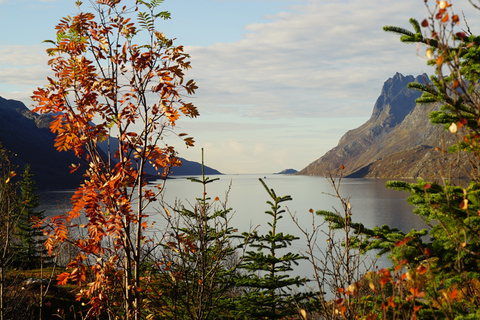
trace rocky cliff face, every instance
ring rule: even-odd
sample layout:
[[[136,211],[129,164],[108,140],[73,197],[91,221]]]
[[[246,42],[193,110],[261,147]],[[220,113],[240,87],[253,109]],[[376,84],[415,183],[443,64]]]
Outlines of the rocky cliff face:
[[[345,168],[345,175],[351,177],[386,178],[436,178],[439,172],[438,160],[443,156],[434,148],[442,146],[442,139],[447,140],[447,144],[452,142],[452,136],[445,133],[443,127],[430,124],[428,114],[439,106],[416,105],[415,101],[421,94],[417,91],[406,88],[409,82],[419,82],[424,83],[425,75],[416,77],[398,74],[387,80],[384,85],[380,95],[376,102],[370,119],[364,124],[358,128],[347,132],[340,140],[337,146],[299,172],[299,174],[310,175],[323,175],[327,172],[338,169],[343,164]]]

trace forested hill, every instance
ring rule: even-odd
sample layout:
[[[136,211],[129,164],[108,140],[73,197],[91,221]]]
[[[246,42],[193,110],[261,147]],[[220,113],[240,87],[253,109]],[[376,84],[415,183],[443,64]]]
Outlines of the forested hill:
[[[79,161],[72,152],[58,152],[54,146],[55,135],[50,131],[49,127],[52,120],[51,116],[34,114],[20,101],[8,100],[0,97],[0,142],[5,149],[11,152],[12,157],[11,161],[19,167],[19,174],[23,169],[26,163],[30,164],[32,171],[37,182],[37,186],[41,189],[52,189],[73,188],[77,187],[82,178],[82,173],[79,169],[74,174],[70,174],[69,166],[74,163],[79,163]],[[183,166],[175,169],[174,175],[194,175],[201,174],[201,167],[199,163],[182,159]],[[220,174],[217,170],[206,167],[205,170],[207,174]],[[151,170],[147,173],[154,174]]]
[[[429,120],[429,113],[439,106],[432,105],[417,105],[415,101],[421,95],[418,91],[406,88],[409,82],[417,82],[424,83],[425,75],[416,77],[406,76],[398,73],[384,83],[381,93],[374,106],[372,114],[369,120],[358,128],[347,132],[340,140],[337,146],[299,172],[304,175],[323,175],[330,170],[338,169],[343,164],[345,168],[344,174],[349,177],[386,178],[437,178],[440,171],[439,160],[442,154],[434,148],[442,146],[442,137],[447,140],[448,145],[453,136],[445,132],[442,125],[432,125]]]

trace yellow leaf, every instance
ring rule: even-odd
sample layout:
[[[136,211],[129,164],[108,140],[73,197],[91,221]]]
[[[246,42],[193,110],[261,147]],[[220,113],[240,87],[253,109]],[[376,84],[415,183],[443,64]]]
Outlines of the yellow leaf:
[[[171,217],[171,214],[167,207],[164,207],[164,209],[168,217]]]
[[[433,50],[430,48],[429,47],[426,51],[426,57],[429,59],[431,59],[433,54]]]
[[[303,319],[307,320],[307,313],[304,309],[300,309],[300,313]]]

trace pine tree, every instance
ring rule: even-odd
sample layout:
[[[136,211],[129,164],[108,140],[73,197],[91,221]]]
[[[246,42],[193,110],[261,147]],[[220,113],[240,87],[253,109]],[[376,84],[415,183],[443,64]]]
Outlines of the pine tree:
[[[15,258],[17,266],[28,269],[40,267],[43,259],[47,257],[46,250],[43,246],[44,239],[43,234],[43,229],[35,227],[35,220],[44,219],[44,211],[36,211],[36,208],[40,205],[39,196],[36,192],[35,182],[31,170],[30,165],[27,164],[22,175],[22,180],[18,182],[20,190],[18,197],[18,207],[19,212],[16,236],[18,237],[17,250]]]
[[[203,150],[202,148],[202,178],[187,178],[191,181],[202,185],[202,196],[197,198],[195,203],[189,208],[179,204],[173,208],[172,214],[165,205],[165,215],[168,226],[162,247],[160,266],[155,272],[160,273],[162,286],[160,290],[162,293],[155,303],[160,303],[162,313],[155,315],[160,319],[192,319],[192,320],[229,318],[227,305],[228,301],[227,297],[231,286],[231,278],[237,266],[235,262],[236,253],[232,237],[237,230],[229,225],[232,209],[227,207],[217,196],[214,200],[207,196],[207,184],[217,181],[218,178],[211,179],[203,174]]]
[[[279,251],[286,249],[291,246],[293,241],[300,238],[292,235],[277,231],[278,222],[285,210],[281,208],[281,203],[292,200],[291,196],[278,197],[273,189],[269,189],[262,179],[259,179],[273,201],[266,201],[272,209],[264,212],[273,219],[268,224],[271,229],[264,235],[260,235],[256,231],[242,234],[249,248],[257,250],[247,251],[244,260],[239,268],[248,271],[236,278],[236,285],[244,289],[243,295],[235,299],[237,317],[244,319],[278,319],[296,314],[295,302],[299,302],[305,295],[301,293],[293,294],[292,286],[301,287],[308,280],[298,276],[292,277],[286,273],[293,270],[292,263],[298,265],[298,260],[306,259],[299,254],[289,252],[280,256]]]

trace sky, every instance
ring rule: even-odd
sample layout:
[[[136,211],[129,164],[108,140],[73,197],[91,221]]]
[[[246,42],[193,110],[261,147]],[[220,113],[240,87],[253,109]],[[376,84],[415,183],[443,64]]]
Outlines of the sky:
[[[182,119],[177,122],[177,132],[186,132],[196,140],[195,147],[188,148],[178,139],[169,136],[169,143],[175,146],[180,156],[192,161],[201,162],[201,148],[205,149],[205,164],[227,174],[241,174],[274,173],[289,168],[300,170],[333,148],[344,133],[361,125],[369,118],[385,81],[399,72],[405,75],[416,75],[432,72],[426,64],[425,49],[400,43],[398,35],[384,32],[382,26],[391,25],[411,29],[408,20],[412,17],[420,21],[428,15],[423,0],[217,0],[165,0],[161,8],[170,12],[173,19],[160,22],[156,28],[170,38],[176,38],[175,44],[185,46],[185,50],[191,57],[192,69],[187,72],[186,78],[195,79],[199,88],[194,96],[187,99],[199,109],[200,117],[193,119]],[[32,91],[46,84],[46,76],[50,75],[43,40],[55,38],[55,26],[61,18],[78,13],[74,0],[0,0],[0,96],[7,99],[21,100],[30,108]],[[473,31],[479,13],[465,0],[451,0],[457,13],[462,10]],[[89,10],[91,4],[86,0],[82,6],[82,10]],[[127,5],[134,0],[122,0]]]

